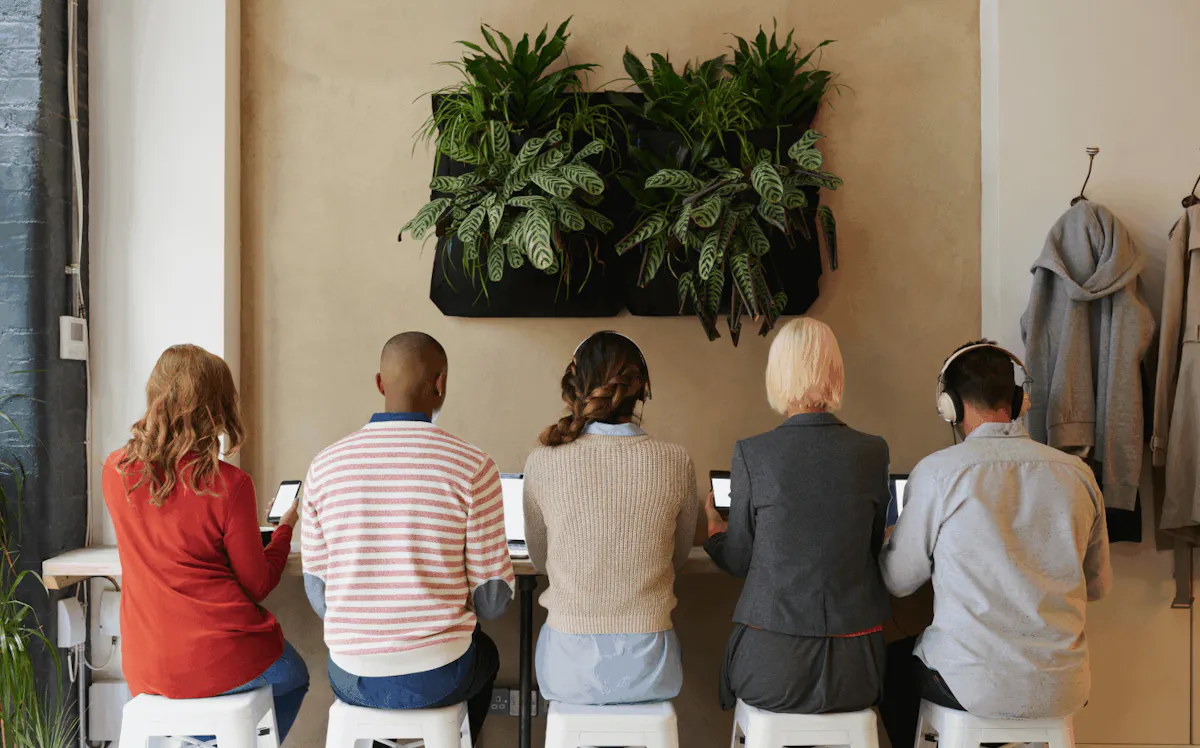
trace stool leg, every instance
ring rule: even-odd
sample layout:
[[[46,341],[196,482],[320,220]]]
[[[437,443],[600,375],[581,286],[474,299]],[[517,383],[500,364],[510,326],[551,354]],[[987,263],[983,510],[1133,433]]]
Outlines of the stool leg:
[[[259,734],[256,739],[256,744],[257,748],[280,748],[281,742],[274,710],[272,708],[264,717],[257,727],[256,732],[260,732],[264,729],[268,730],[265,735]]]
[[[775,735],[768,725],[760,723],[756,724],[757,720],[751,719],[744,725],[745,748],[780,748],[783,744],[779,737]]]
[[[744,737],[744,733],[742,727],[735,714],[735,717],[731,740],[731,748],[742,748],[738,739]]]
[[[642,742],[646,748],[679,748],[679,744],[677,726],[676,728],[667,731],[644,734],[644,738]]]
[[[424,738],[425,748],[460,748],[461,744],[461,727],[453,724],[447,723],[435,727],[426,731]]]
[[[864,722],[851,731],[850,739],[851,741],[851,748],[879,748],[877,727],[873,722],[869,723]]]
[[[248,731],[242,724],[236,727],[228,727],[216,730],[217,744],[218,748],[258,748],[258,737],[256,728],[252,728]]]
[[[1075,743],[1073,731],[1073,724],[1069,719],[1066,724],[1059,730],[1053,731],[1048,737],[1047,743],[1049,748],[1075,748]]]

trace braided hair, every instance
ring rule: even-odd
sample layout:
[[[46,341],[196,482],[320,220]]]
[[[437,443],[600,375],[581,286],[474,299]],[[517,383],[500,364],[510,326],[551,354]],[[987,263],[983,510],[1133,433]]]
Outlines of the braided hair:
[[[631,420],[637,403],[648,398],[649,373],[640,350],[628,337],[612,332],[598,332],[581,344],[562,377],[562,398],[567,406],[566,414],[543,431],[540,438],[541,445],[555,447],[575,441],[592,422],[614,423]]]

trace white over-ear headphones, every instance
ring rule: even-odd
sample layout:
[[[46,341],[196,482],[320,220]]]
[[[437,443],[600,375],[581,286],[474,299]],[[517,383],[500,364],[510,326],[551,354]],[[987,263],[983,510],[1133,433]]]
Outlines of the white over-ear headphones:
[[[937,379],[936,401],[937,409],[941,418],[952,425],[961,423],[965,415],[962,399],[958,393],[945,387],[945,375],[952,363],[964,354],[976,350],[988,348],[1002,352],[1021,370],[1025,378],[1021,385],[1014,384],[1014,390],[1010,407],[1011,418],[1015,421],[1025,412],[1028,404],[1027,387],[1032,381],[1027,368],[1016,355],[994,343],[986,340],[965,345],[956,351],[944,362]]]

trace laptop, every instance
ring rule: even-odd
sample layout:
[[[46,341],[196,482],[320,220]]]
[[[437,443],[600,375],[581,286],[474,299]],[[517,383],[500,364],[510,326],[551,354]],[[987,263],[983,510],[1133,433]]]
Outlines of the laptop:
[[[905,492],[908,478],[908,474],[891,474],[889,480],[890,486],[891,500],[889,504],[887,515],[887,526],[893,526],[897,521],[904,508]]]
[[[506,537],[510,556],[514,558],[528,558],[528,552],[525,539],[525,531],[523,511],[523,474],[514,474],[502,473],[501,478]]]

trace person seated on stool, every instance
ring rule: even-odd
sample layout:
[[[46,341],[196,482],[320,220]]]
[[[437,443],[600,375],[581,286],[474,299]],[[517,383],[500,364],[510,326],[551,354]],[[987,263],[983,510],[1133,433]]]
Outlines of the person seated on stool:
[[[500,476],[492,459],[485,452],[433,425],[447,393],[448,360],[442,345],[422,332],[406,332],[390,338],[383,350],[375,385],[384,398],[384,411],[373,415],[368,424],[319,453],[308,471],[303,502],[302,552],[305,587],[314,609],[324,622],[324,637],[329,650],[328,672],[334,695],[349,705],[387,709],[432,709],[466,702],[473,743],[479,739],[500,662],[496,646],[477,623],[502,616],[514,596],[514,576],[506,543]]]
[[[1088,649],[1084,631],[1086,603],[1107,595],[1112,580],[1103,498],[1090,469],[1081,459],[1033,441],[1018,420],[1026,397],[1012,377],[1017,358],[988,340],[962,347],[948,359],[939,382],[939,411],[966,439],[921,461],[909,476],[903,511],[880,558],[886,587],[898,597],[908,596],[932,578],[934,593],[934,620],[915,645],[912,680],[885,694],[884,720],[893,744],[907,743],[915,732],[921,699],[988,718],[1053,718],[1069,716],[1085,705],[1090,687]]]
[[[308,669],[294,648],[286,641],[275,617],[259,605],[278,584],[287,560],[298,508],[290,507],[264,550],[253,481],[246,473],[221,460],[221,437],[227,440],[226,456],[236,453],[244,441],[238,394],[229,368],[222,359],[192,344],[169,347],[160,357],[147,384],[147,412],[133,427],[129,442],[107,458],[102,471],[102,490],[115,530],[122,571],[121,623],[123,672],[132,695],[154,694],[173,699],[206,698],[272,686],[280,742],[286,737],[295,720],[309,686]]]
[[[547,700],[584,705],[621,704],[664,701],[677,696],[682,685],[682,652],[671,621],[675,572],[685,563],[692,545],[699,508],[693,462],[682,447],[657,441],[641,430],[635,412],[637,404],[650,398],[649,372],[641,351],[632,340],[615,332],[598,332],[579,345],[562,379],[562,395],[568,413],[541,434],[541,446],[530,454],[524,472],[524,510],[527,547],[534,567],[547,574],[550,584],[539,600],[549,613],[536,645],[536,669],[540,692]]]
[[[854,430],[833,415],[843,400],[843,363],[837,340],[828,325],[811,318],[798,318],[782,328],[770,347],[766,376],[768,401],[787,420],[776,429],[737,443],[732,459],[730,512],[727,524],[715,510],[711,493],[706,507],[710,537],[704,546],[718,567],[746,581],[738,602],[720,676],[719,698],[722,709],[733,709],[738,699],[754,707],[778,713],[814,714],[865,710],[880,702],[884,670],[883,622],[890,617],[890,601],[879,572],[878,555],[883,542],[889,496],[889,449],[884,439]]]

